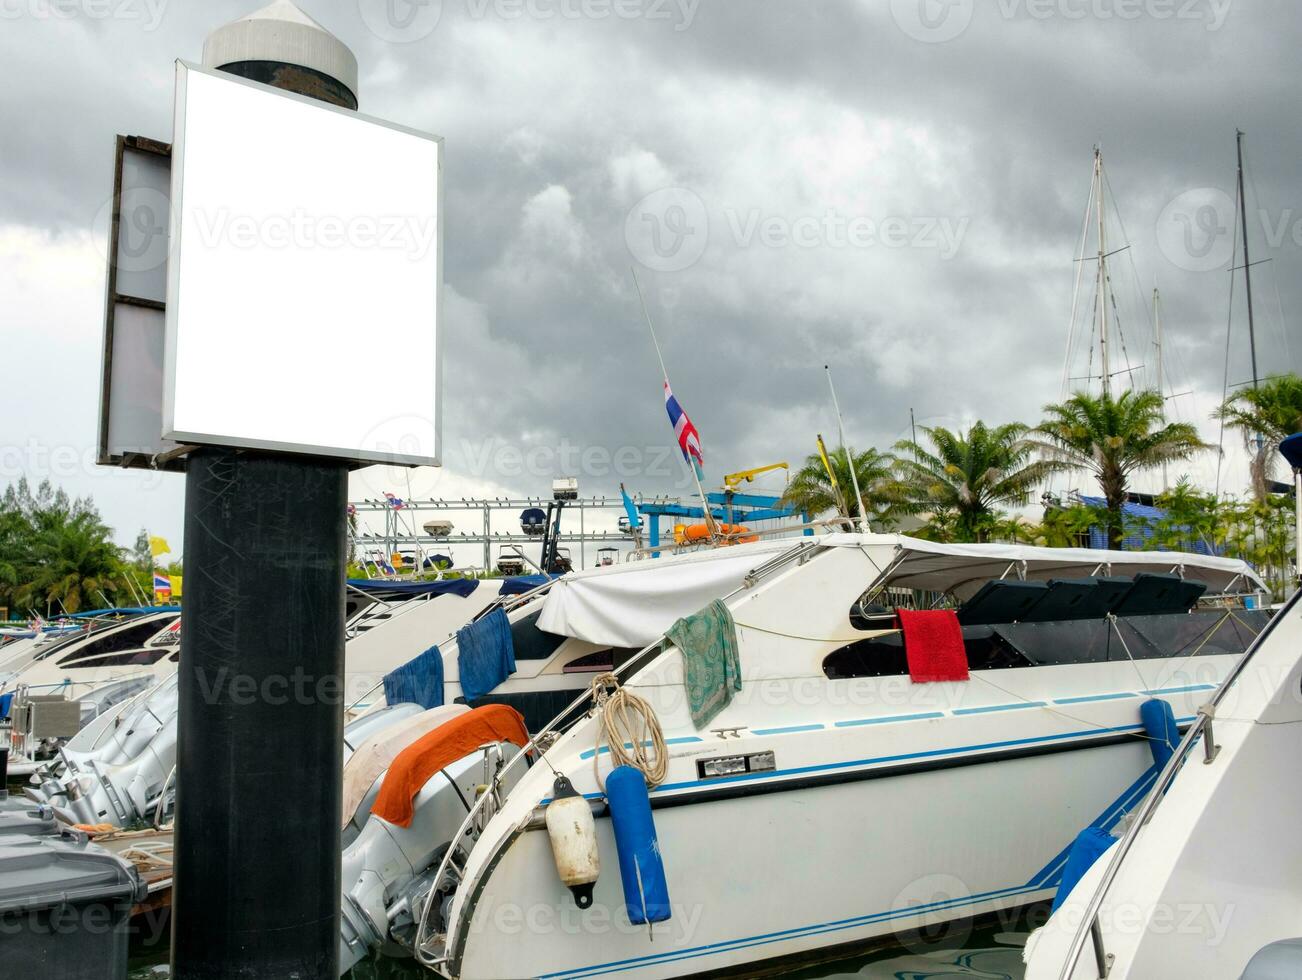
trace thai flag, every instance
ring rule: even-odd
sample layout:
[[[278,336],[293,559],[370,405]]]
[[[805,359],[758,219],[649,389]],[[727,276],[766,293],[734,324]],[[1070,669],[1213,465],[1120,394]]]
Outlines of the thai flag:
[[[693,465],[699,475],[703,462],[699,434],[672,392],[668,380],[664,382],[665,407],[679,445],[685,460]]]
[[[403,509],[404,505],[404,501],[390,492],[385,491],[384,495],[390,506],[394,509]]]
[[[170,577],[166,574],[155,571],[153,574],[153,588],[156,595],[161,595],[170,596],[171,592],[171,586]]]

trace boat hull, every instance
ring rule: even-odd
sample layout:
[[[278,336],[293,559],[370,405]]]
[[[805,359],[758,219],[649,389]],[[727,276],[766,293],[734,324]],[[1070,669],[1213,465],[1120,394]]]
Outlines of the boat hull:
[[[624,909],[610,820],[597,819],[598,847],[608,865],[597,882],[593,908],[581,913],[555,875],[546,833],[529,829],[516,835],[477,894],[457,974],[463,978],[514,977],[580,978],[617,972],[645,978],[674,977],[796,956],[834,945],[864,943],[924,927],[929,930],[1052,896],[1058,884],[1067,846],[1080,828],[1092,823],[1109,826],[1140,799],[1156,773],[1147,744],[1131,737],[1120,743],[1063,744],[1048,750],[947,758],[943,764],[909,771],[851,771],[821,785],[755,786],[734,796],[659,799],[654,815],[666,869],[674,916],[651,929],[631,925]]]

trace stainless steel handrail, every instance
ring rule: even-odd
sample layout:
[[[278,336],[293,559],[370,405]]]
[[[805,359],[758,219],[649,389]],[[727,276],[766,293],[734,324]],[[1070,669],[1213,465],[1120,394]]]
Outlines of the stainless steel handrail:
[[[1065,958],[1058,980],[1070,980],[1086,944],[1092,937],[1100,977],[1106,977],[1110,969],[1102,939],[1098,916],[1107,893],[1141,830],[1151,817],[1200,737],[1207,735],[1205,764],[1213,762],[1218,750],[1212,737],[1212,723],[1216,709],[1278,623],[1297,608],[1302,592],[1293,596],[1284,607],[1257,636],[1212,696],[1209,702],[1198,710],[1198,714],[1137,811],[1125,834],[1118,843],[1106,869],[1090,901]]]

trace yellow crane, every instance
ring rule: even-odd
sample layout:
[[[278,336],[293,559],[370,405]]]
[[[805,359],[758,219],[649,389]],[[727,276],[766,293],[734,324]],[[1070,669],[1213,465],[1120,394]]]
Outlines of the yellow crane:
[[[726,511],[729,523],[733,522],[733,512],[732,499],[741,484],[751,482],[758,476],[768,472],[780,469],[787,470],[789,475],[789,462],[779,462],[730,474],[724,475],[724,492],[726,503]]]
[[[734,491],[743,483],[751,483],[755,477],[774,470],[781,469],[789,471],[789,462],[779,462],[723,476],[726,491]]]

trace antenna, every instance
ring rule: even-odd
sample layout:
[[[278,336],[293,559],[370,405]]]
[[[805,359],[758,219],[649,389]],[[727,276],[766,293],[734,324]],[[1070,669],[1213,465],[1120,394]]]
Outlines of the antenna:
[[[1097,261],[1098,291],[1097,307],[1099,311],[1101,372],[1102,376],[1102,393],[1107,398],[1111,393],[1111,378],[1108,343],[1107,287],[1105,229],[1105,214],[1103,196],[1102,156],[1100,146],[1096,145],[1094,149],[1095,163],[1094,177],[1097,187],[1095,198],[1097,215],[1098,245]]]
[[[1165,407],[1163,353],[1163,345],[1161,328],[1160,305],[1160,293],[1155,283],[1152,296],[1154,329],[1156,356],[1156,382],[1159,395],[1162,399],[1163,420],[1166,416]],[[1165,459],[1161,466],[1163,492],[1169,490],[1168,465]]]
[[[1251,280],[1249,248],[1247,228],[1246,203],[1244,188],[1243,143],[1244,131],[1236,129],[1236,146],[1238,166],[1237,171],[1238,192],[1240,211],[1240,221],[1244,259],[1245,286],[1247,297],[1247,309],[1253,388],[1259,388],[1259,378],[1255,339],[1255,332]]]
[[[859,484],[853,459],[845,440],[844,425],[829,366],[825,364],[825,370],[838,422],[839,436],[850,472],[852,483],[859,509],[861,530],[865,531],[869,530],[867,514]]]

